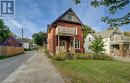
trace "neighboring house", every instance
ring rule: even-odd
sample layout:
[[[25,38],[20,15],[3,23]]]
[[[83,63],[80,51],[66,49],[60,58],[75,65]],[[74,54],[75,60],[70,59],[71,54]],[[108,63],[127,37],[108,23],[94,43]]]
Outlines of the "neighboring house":
[[[122,32],[117,28],[110,28],[106,30],[107,31],[98,32],[93,35],[89,34],[87,37],[86,35],[85,42],[89,41],[88,37],[89,38],[90,36],[90,40],[93,40],[95,36],[101,36],[103,39],[105,45],[104,49],[105,49],[104,53],[111,54],[111,55],[124,56],[130,56],[130,36],[126,36],[122,33],[124,32]],[[85,49],[86,51],[89,47],[89,45],[85,44],[84,43]]]
[[[83,24],[73,10],[70,8],[53,22],[49,25],[48,26],[48,37],[47,42],[48,40],[47,48],[50,54],[53,54],[61,52],[82,52],[84,51],[83,40]]]
[[[34,44],[32,44],[32,40],[27,38],[18,38],[17,41],[19,41],[24,49],[34,49]]]
[[[90,48],[90,45],[91,43],[94,39],[94,34],[92,33],[88,33],[88,34],[84,39],[84,44],[85,52],[92,52]]]
[[[17,47],[21,47],[20,41],[19,43],[16,39],[17,38],[12,37],[8,37],[6,40],[0,43],[0,46],[10,46]]]

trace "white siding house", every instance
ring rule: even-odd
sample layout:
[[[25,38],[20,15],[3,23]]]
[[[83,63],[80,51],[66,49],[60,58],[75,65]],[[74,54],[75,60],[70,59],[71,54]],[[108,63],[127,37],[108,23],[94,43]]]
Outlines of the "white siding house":
[[[91,48],[90,50],[89,47],[91,43],[91,41],[95,40],[94,39],[94,35],[90,33],[85,37],[84,42],[85,53],[86,52],[91,52]]]
[[[130,36],[126,36],[122,33],[124,32],[122,32],[117,28],[108,28],[110,29],[105,30],[107,31],[97,32],[93,34],[88,34],[86,37],[84,41],[85,42],[84,44],[85,52],[91,52],[90,48],[89,50],[89,45],[90,45],[92,40],[94,40],[95,36],[101,36],[103,39],[105,45],[104,49],[105,49],[104,53],[110,54],[116,56],[114,55],[121,56],[130,56]]]

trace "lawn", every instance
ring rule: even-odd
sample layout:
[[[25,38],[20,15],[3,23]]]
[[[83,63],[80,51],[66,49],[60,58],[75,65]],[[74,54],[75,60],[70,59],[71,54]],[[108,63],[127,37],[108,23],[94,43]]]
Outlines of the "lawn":
[[[71,60],[67,61],[53,61],[53,63],[60,72],[63,77],[67,78],[73,83],[130,83],[130,63],[126,62],[116,61],[97,60]]]
[[[0,60],[12,57],[10,56],[0,56]]]

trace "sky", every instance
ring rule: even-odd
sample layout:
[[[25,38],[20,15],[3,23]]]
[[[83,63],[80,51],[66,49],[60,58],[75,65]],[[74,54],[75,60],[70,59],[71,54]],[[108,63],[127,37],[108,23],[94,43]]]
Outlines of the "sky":
[[[12,17],[4,17],[4,21],[6,25],[10,27],[11,31],[15,33],[17,36],[21,37],[21,33],[22,29],[21,29],[23,26],[24,30],[24,38],[32,38],[32,36],[34,33],[42,31],[43,32],[47,32],[47,24],[51,24],[55,19],[64,13],[67,9],[72,8],[78,16],[83,23],[88,25],[90,26],[97,31],[101,31],[104,30],[109,27],[107,24],[100,21],[101,17],[106,16],[116,17],[120,17],[124,15],[129,11],[130,11],[130,4],[125,7],[124,10],[122,10],[118,11],[115,15],[110,15],[107,9],[107,8],[104,7],[94,8],[90,5],[90,1],[92,0],[81,0],[81,3],[77,5],[71,0],[15,0],[15,15]],[[129,25],[124,25],[122,28],[121,26],[121,30],[126,31],[130,31],[130,23]]]

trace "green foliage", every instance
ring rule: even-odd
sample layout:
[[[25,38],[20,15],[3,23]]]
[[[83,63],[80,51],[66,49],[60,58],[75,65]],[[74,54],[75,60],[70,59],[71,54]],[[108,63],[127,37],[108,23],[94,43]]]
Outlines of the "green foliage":
[[[44,48],[44,51],[45,55],[49,55],[49,53],[47,49],[48,48]]]
[[[114,14],[119,10],[123,10],[125,7],[125,6],[129,5],[130,1],[130,0],[92,0],[91,3],[92,6],[96,8],[102,6],[108,7],[109,9],[109,13],[113,15]],[[127,14],[121,17],[115,18],[111,18],[107,16],[106,17],[102,17],[101,20],[102,22],[106,22],[108,24],[112,27],[118,27],[124,25],[126,25],[130,23],[130,11],[128,11]],[[76,4],[79,4],[81,1],[82,0],[74,0]]]
[[[90,55],[86,53],[85,54],[83,53],[76,53],[75,55],[75,59],[85,60],[90,59],[92,59],[91,55]]]
[[[98,55],[93,55],[93,60],[112,60],[114,59],[110,56],[105,54],[99,54],[101,55],[96,56]]]
[[[104,54],[100,54],[100,56],[95,55],[92,53],[93,54],[83,53],[76,53],[75,55],[75,59],[84,60],[90,60],[88,59],[97,60],[112,60],[112,57],[108,55]]]
[[[94,30],[89,26],[88,25],[84,25],[84,38],[90,33],[95,33],[95,30]]]
[[[74,53],[66,52],[61,52],[52,56],[52,59],[61,61],[66,60],[70,60],[74,59]]]
[[[2,19],[0,19],[0,42],[4,41],[4,40],[10,36],[12,36],[12,32],[8,29],[10,28],[6,26],[5,25]]]
[[[32,35],[34,43],[38,45],[39,46],[43,46],[43,44],[46,44],[47,34],[44,32],[40,32],[33,34],[33,37]]]
[[[98,37],[95,37],[95,38],[92,42],[90,46],[90,48],[94,53],[93,54],[98,56],[98,55],[102,54],[102,53],[105,49],[104,48],[105,44],[104,46],[103,38],[100,37],[102,36]]]
[[[67,56],[65,52],[61,52],[55,55],[53,55],[52,59],[53,57],[53,59],[61,61],[66,60],[66,56]]]
[[[72,0],[77,4],[78,4],[82,1],[79,0]]]
[[[125,37],[126,36],[130,36],[130,32],[124,32]]]
[[[112,57],[105,54],[100,54],[100,57],[98,54],[98,57],[96,53],[96,55],[92,54],[82,53],[77,53],[75,54],[67,52],[61,52],[52,56],[48,55],[50,56],[47,55],[48,57],[54,60],[60,61],[69,60],[91,60],[89,59],[96,60],[112,60]]]

